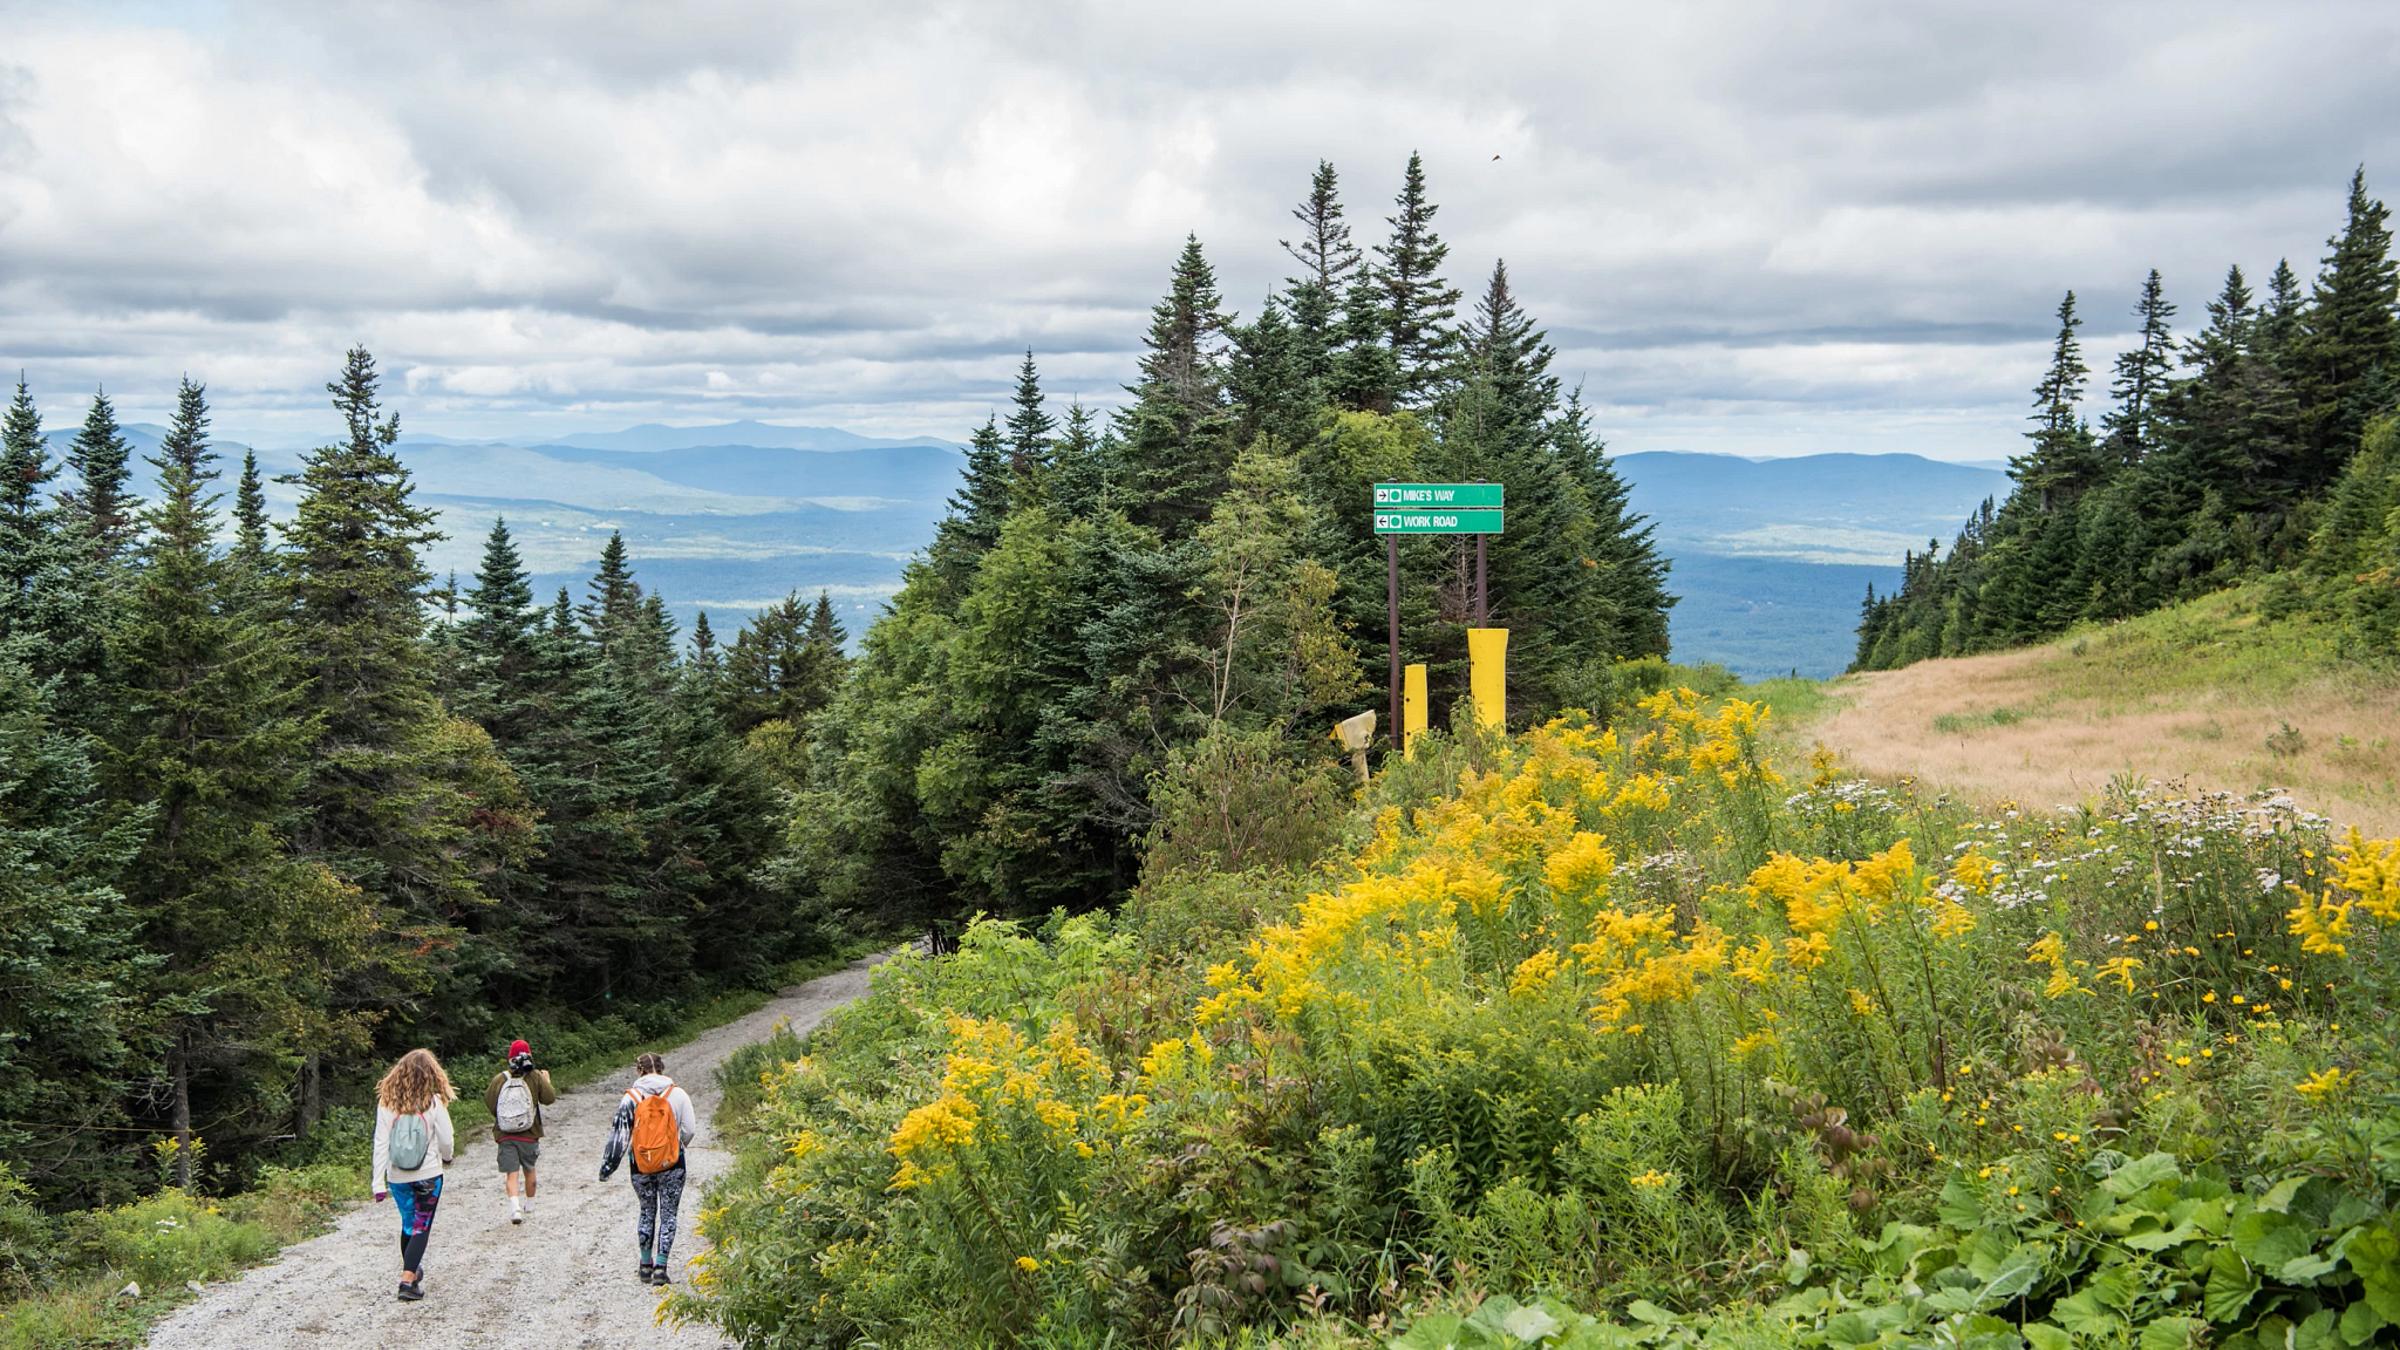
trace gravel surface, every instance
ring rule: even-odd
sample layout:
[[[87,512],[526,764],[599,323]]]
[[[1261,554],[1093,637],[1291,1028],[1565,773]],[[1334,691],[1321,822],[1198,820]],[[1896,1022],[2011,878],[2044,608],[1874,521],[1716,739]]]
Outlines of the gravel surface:
[[[525,1347],[718,1347],[728,1344],[709,1327],[659,1327],[653,1317],[661,1292],[638,1283],[634,1199],[623,1168],[606,1184],[597,1180],[598,1164],[618,1099],[632,1076],[630,1068],[566,1094],[546,1111],[535,1218],[512,1227],[489,1136],[463,1140],[448,1172],[425,1260],[426,1299],[412,1304],[396,1301],[398,1220],[390,1203],[360,1205],[324,1234],[287,1248],[277,1260],[209,1290],[154,1328],[149,1344],[157,1350],[332,1346]],[[708,1125],[719,1099],[713,1072],[730,1051],[768,1035],[779,1020],[802,1032],[865,991],[872,959],[789,990],[756,1012],[666,1053],[668,1073],[691,1094],[703,1125],[692,1148],[675,1259],[678,1283],[689,1277],[684,1264],[702,1245],[695,1233],[703,1185],[726,1168],[730,1156],[714,1145]],[[479,1065],[458,1080],[462,1093],[479,1093],[489,1074]]]

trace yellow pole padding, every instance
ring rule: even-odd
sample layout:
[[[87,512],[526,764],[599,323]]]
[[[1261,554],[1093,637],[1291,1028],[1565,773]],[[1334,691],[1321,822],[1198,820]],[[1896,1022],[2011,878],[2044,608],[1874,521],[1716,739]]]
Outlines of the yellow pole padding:
[[[1404,752],[1413,756],[1413,743],[1416,736],[1428,728],[1428,703],[1426,665],[1419,663],[1406,665],[1404,675],[1404,711],[1403,740]]]
[[[1470,688],[1476,715],[1484,725],[1496,730],[1506,730],[1505,673],[1508,630],[1504,628],[1468,628],[1467,635],[1471,665]]]

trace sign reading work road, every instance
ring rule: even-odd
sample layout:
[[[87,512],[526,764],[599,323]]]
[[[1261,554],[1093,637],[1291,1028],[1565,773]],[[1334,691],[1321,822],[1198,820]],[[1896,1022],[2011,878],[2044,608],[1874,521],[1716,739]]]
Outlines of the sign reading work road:
[[[1392,507],[1427,508],[1436,509],[1487,508],[1498,510],[1504,507],[1503,485],[1498,483],[1431,484],[1427,483],[1379,483],[1374,485],[1374,505],[1379,512]]]
[[[1380,535],[1467,534],[1503,534],[1503,511],[1496,509],[1428,510],[1379,509],[1374,514],[1374,532]]]

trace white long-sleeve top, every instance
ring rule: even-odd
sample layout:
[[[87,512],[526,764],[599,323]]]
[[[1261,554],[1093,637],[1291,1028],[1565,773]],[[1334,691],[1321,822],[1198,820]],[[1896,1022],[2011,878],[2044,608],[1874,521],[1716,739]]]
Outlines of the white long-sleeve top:
[[[443,1175],[444,1165],[453,1159],[455,1152],[455,1132],[446,1103],[436,1100],[424,1114],[432,1142],[422,1166],[414,1169],[398,1169],[390,1166],[388,1146],[396,1115],[390,1109],[379,1104],[374,1135],[371,1192],[377,1195],[385,1193],[391,1184],[429,1180]]]

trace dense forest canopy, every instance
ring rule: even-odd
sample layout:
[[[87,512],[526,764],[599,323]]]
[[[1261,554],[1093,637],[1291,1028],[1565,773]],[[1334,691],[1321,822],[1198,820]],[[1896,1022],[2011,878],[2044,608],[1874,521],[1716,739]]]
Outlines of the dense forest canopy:
[[[2026,449],[2010,461],[2015,491],[1971,517],[1945,552],[1936,540],[1907,559],[1898,593],[1866,597],[1855,668],[1876,669],[2007,646],[2052,634],[2079,620],[2115,620],[2267,572],[2287,572],[2283,602],[2310,604],[2352,616],[2361,652],[2387,651],[2400,630],[2394,593],[2400,553],[2391,429],[2384,419],[2400,404],[2400,287],[2386,205],[2369,195],[2363,168],[2351,178],[2344,226],[2332,236],[2312,284],[2279,259],[2260,292],[2239,265],[2229,267],[2197,333],[2178,339],[2160,273],[2151,269],[2136,293],[2137,344],[2113,360],[2106,392],[2111,404],[2097,429],[2081,413],[2093,376],[2077,332],[2084,322],[2075,292],[2060,301],[2052,359],[2035,389]]]
[[[487,1050],[536,1017],[566,1023],[698,988],[758,979],[834,926],[1108,904],[1130,884],[1157,793],[1188,790],[1194,775],[1316,773],[1325,718],[1357,709],[1385,661],[1383,562],[1367,508],[1375,479],[1491,479],[1507,484],[1513,512],[1490,555],[1492,621],[1518,628],[1511,711],[1527,718],[1607,694],[1615,660],[1665,652],[1665,567],[1503,263],[1471,304],[1449,282],[1422,164],[1410,158],[1381,243],[1355,244],[1331,164],[1320,165],[1295,216],[1294,275],[1245,321],[1227,309],[1198,239],[1176,254],[1123,409],[1108,419],[1046,400],[1029,351],[1010,408],[975,432],[949,517],[855,657],[826,597],[771,606],[723,644],[703,614],[685,636],[612,536],[583,595],[536,596],[506,521],[494,521],[475,576],[437,581],[422,564],[434,516],[416,502],[372,356],[353,349],[329,388],[338,436],[303,459],[294,518],[272,521],[255,459],[226,466],[211,447],[205,390],[187,380],[155,463],[158,501],[137,500],[130,445],[101,394],[59,463],[21,378],[0,447],[0,925],[0,1073],[19,1087],[0,1127],[0,1163],[54,1206],[123,1198],[152,1178],[158,1139],[171,1181],[224,1183],[358,1094],[375,1057],[415,1043]],[[1440,708],[1461,691],[1468,574],[1458,541],[1404,543],[1404,657],[1431,665]]]
[[[330,390],[343,435],[304,458],[296,517],[271,523],[254,458],[237,470],[229,513],[203,387],[187,379],[155,462],[158,501],[136,500],[128,446],[106,395],[95,397],[62,466],[51,461],[28,385],[18,382],[0,453],[0,920],[12,937],[0,962],[0,1070],[18,1090],[0,1125],[0,1164],[53,1204],[117,1199],[151,1178],[157,1139],[171,1180],[192,1183],[204,1157],[236,1176],[272,1141],[308,1131],[341,1099],[355,1100],[372,1056],[418,1042],[478,1048],[535,1019],[570,1020],[697,986],[760,977],[809,934],[771,865],[783,820],[779,762],[751,746],[823,705],[842,676],[844,636],[825,602],[771,608],[721,652],[703,624],[686,651],[614,538],[584,600],[537,604],[505,522],[495,522],[472,586],[435,587],[419,561],[432,517],[414,502],[371,356],[354,349]]]
[[[1284,243],[1297,271],[1246,320],[1228,311],[1200,240],[1185,241],[1153,312],[1129,402],[1104,425],[1079,404],[1060,415],[1045,400],[1029,352],[1010,409],[975,432],[953,509],[885,617],[866,633],[855,677],[817,723],[795,841],[813,887],[839,905],[1022,913],[1103,903],[1131,882],[1154,787],[1218,764],[1228,743],[1251,737],[1270,761],[1318,741],[1329,719],[1375,705],[1387,657],[1384,549],[1370,529],[1375,480],[1501,481],[1511,502],[1506,532],[1490,541],[1491,622],[1513,628],[1510,711],[1531,718],[1602,695],[1615,660],[1666,652],[1666,570],[1575,393],[1563,388],[1547,338],[1521,304],[1505,262],[1495,262],[1473,303],[1450,284],[1422,162],[1410,157],[1380,243],[1358,244],[1331,163],[1317,166]],[[1471,548],[1461,539],[1402,542],[1402,656],[1429,665],[1437,719],[1463,689]]]

